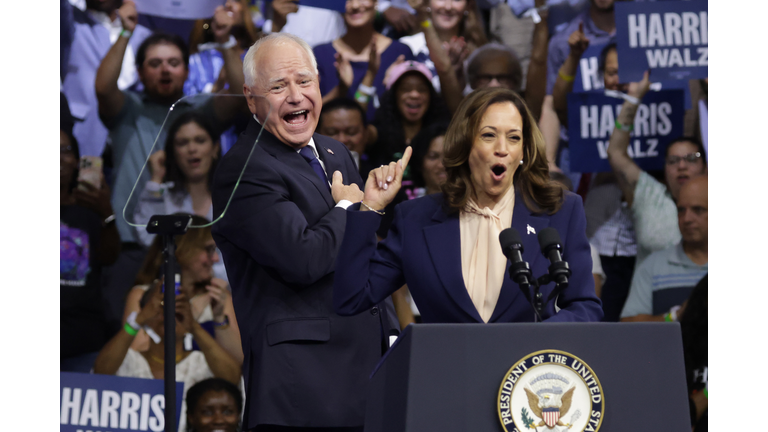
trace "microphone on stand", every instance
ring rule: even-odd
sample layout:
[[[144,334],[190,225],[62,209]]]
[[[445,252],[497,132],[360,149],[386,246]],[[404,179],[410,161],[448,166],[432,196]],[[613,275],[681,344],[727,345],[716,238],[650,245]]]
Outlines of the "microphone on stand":
[[[538,283],[533,277],[528,263],[523,259],[522,254],[524,250],[519,232],[514,228],[507,228],[500,233],[499,240],[503,254],[511,261],[510,272],[511,279],[516,282],[527,300],[533,307],[539,321],[543,321],[540,314],[542,310],[538,292]],[[532,283],[536,286],[536,303],[532,302],[531,296],[529,290]]]
[[[561,291],[568,286],[569,280],[571,273],[567,262],[563,260],[561,254],[562,248],[560,236],[556,229],[549,227],[540,230],[537,236],[542,253],[549,260],[551,264],[548,269],[550,280],[556,282],[556,287],[550,295],[547,301],[555,297]]]

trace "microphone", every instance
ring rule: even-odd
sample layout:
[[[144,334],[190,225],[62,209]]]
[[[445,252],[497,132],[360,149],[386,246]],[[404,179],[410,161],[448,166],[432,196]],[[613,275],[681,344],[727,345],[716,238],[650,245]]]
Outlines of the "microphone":
[[[513,280],[520,285],[530,285],[532,276],[528,263],[523,260],[522,255],[524,250],[519,232],[514,228],[507,228],[500,233],[499,240],[503,253],[512,263],[510,269],[510,275]],[[525,296],[528,297],[527,291]]]
[[[548,258],[551,264],[549,268],[549,274],[552,280],[556,282],[560,289],[567,287],[568,283],[568,278],[571,274],[568,263],[563,260],[561,254],[562,249],[560,236],[556,229],[548,227],[540,230],[537,236],[541,250],[543,255]]]

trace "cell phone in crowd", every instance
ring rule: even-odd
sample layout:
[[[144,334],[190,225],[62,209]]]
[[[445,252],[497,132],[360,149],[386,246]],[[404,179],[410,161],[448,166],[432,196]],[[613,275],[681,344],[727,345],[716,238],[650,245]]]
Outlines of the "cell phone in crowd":
[[[99,189],[100,189],[103,175],[103,162],[101,157],[95,156],[82,156],[80,160],[80,164],[78,178],[78,188],[82,190],[88,190],[81,184],[85,182],[89,183]]]

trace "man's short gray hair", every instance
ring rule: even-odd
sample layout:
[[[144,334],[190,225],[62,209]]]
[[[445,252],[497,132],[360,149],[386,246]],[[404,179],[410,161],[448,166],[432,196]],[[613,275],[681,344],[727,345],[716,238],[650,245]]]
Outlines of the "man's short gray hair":
[[[259,39],[250,47],[243,60],[243,66],[244,82],[251,89],[256,83],[256,78],[258,69],[254,60],[257,52],[264,43],[283,44],[288,42],[292,42],[297,44],[304,49],[311,61],[314,73],[318,75],[317,62],[312,49],[309,44],[302,39],[294,35],[287,33],[273,33]]]

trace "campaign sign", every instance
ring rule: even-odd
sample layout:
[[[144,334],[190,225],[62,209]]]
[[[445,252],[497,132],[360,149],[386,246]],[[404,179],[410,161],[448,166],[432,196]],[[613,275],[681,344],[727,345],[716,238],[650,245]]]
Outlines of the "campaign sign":
[[[629,82],[641,81],[644,71],[652,69],[651,79],[655,81],[695,79],[708,77],[708,2],[704,0],[687,1],[643,2],[616,2],[615,9],[617,49],[622,81]]]
[[[624,100],[597,93],[568,94],[568,120],[570,160],[572,170],[576,172],[602,172],[611,171],[607,151],[609,141]],[[637,111],[628,149],[629,156],[644,170],[655,170],[664,168],[664,151],[668,143],[683,134],[683,125],[684,111],[682,90],[664,90],[647,93]]]
[[[607,43],[601,44],[590,44],[581,56],[573,84],[573,88],[572,92],[579,93],[596,90],[602,90],[604,87],[604,79],[599,70],[601,54]]]
[[[294,2],[298,4],[300,8],[302,5],[331,10],[337,11],[343,14],[346,10],[346,0],[294,0]],[[271,2],[271,0],[268,0],[267,3]]]
[[[119,377],[109,375],[60,372],[60,432],[96,432],[147,431],[162,432],[165,427],[164,411],[165,403],[163,380]],[[179,425],[183,390],[183,382],[176,382],[176,425]]]
[[[187,20],[198,19],[205,19],[213,17],[216,7],[224,4],[222,0],[198,0],[194,1],[172,0],[134,0],[138,13],[162,17]]]

